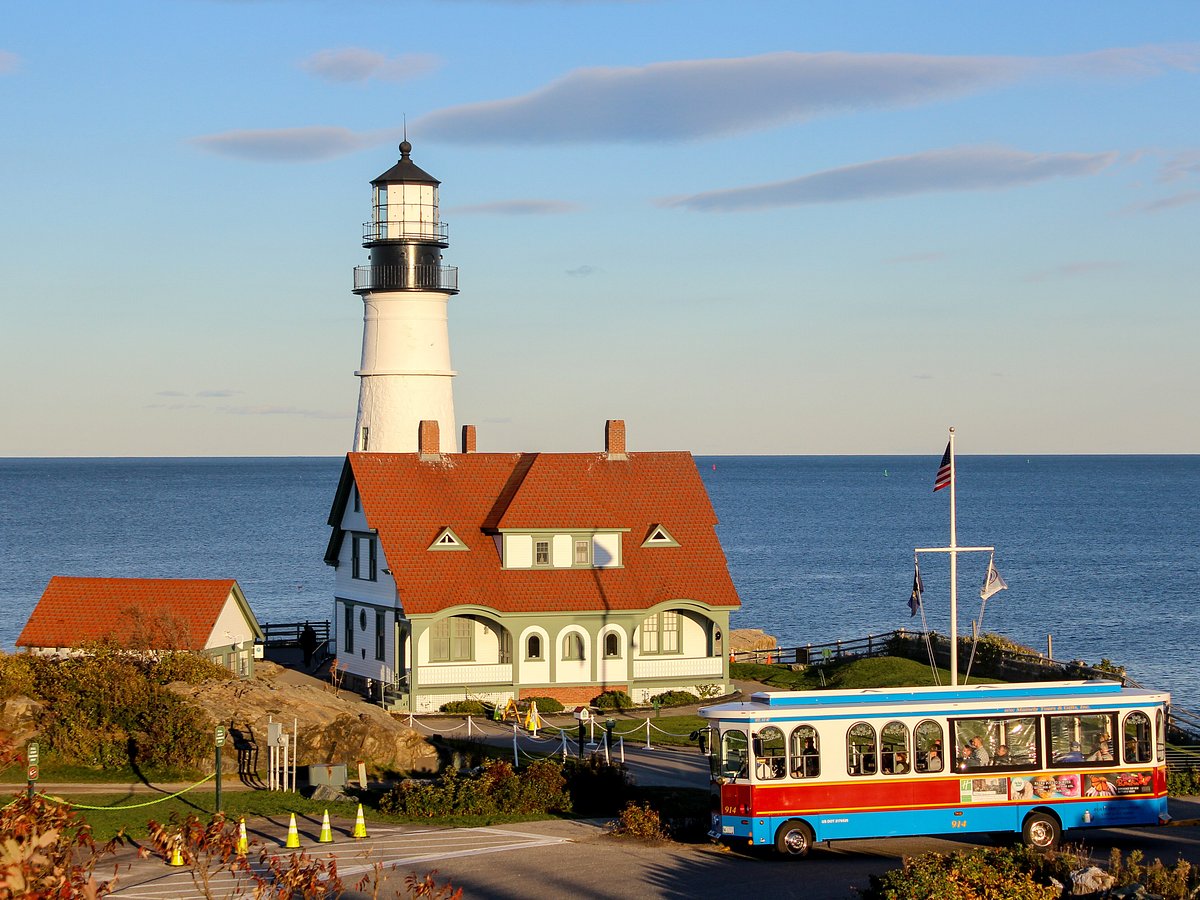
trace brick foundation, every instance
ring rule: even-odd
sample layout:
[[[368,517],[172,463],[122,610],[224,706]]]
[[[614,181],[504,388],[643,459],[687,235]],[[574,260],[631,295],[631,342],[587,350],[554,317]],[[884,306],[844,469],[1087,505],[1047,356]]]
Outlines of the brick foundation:
[[[556,699],[568,709],[589,704],[593,699],[606,690],[628,691],[628,685],[592,685],[588,686],[575,686],[571,687],[559,686],[540,688],[527,688],[522,690],[522,697],[546,696]]]

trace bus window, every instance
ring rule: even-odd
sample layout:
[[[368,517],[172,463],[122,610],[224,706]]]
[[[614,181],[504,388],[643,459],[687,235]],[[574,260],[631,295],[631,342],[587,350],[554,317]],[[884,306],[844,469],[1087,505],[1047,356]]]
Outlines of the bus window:
[[[784,734],[778,727],[768,726],[763,728],[754,735],[755,769],[756,778],[760,780],[770,780],[782,778],[786,772],[786,755]]]
[[[1125,716],[1123,734],[1123,754],[1125,763],[1150,763],[1153,758],[1153,747],[1150,721],[1145,713],[1135,711]]]
[[[1113,762],[1112,745],[1112,736],[1115,732],[1115,713],[1098,713],[1078,715],[1053,715],[1048,717],[1051,758],[1051,766],[1077,766],[1084,763],[1109,763]]]
[[[919,723],[914,730],[914,737],[916,745],[916,756],[914,762],[914,767],[917,772],[940,772],[945,768],[943,738],[943,731],[940,724],[932,720],[926,720]]]
[[[745,732],[738,730],[730,730],[723,733],[721,748],[721,776],[732,779],[745,776],[747,772],[748,743]]]
[[[882,765],[884,774],[907,774],[911,769],[910,756],[908,746],[908,727],[898,721],[893,721],[886,724],[881,731]]]
[[[878,758],[875,729],[869,723],[859,722],[850,727],[847,733],[847,759],[848,773],[853,776],[872,775],[878,771]]]
[[[986,767],[1012,771],[1039,767],[1038,739],[1038,717],[986,717],[954,720],[955,744],[958,748],[957,767],[962,770]]]
[[[818,777],[820,773],[819,740],[815,728],[809,725],[800,725],[793,729],[791,736],[792,778],[811,778]]]
[[[1159,709],[1156,713],[1156,734],[1157,756],[1160,763],[1165,761],[1165,741],[1164,718],[1163,710]]]

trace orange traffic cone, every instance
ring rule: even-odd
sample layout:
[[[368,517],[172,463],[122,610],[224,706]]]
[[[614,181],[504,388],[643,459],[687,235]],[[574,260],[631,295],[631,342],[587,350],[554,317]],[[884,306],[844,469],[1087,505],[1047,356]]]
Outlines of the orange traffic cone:
[[[330,822],[327,809],[324,812],[323,822],[318,839],[318,843],[332,843],[333,839]]]
[[[358,839],[368,838],[364,816],[361,802],[358,806],[356,820],[353,832],[353,838]]]
[[[290,849],[296,849],[300,848],[300,843],[295,814],[291,813],[289,827],[286,841],[285,848]]]

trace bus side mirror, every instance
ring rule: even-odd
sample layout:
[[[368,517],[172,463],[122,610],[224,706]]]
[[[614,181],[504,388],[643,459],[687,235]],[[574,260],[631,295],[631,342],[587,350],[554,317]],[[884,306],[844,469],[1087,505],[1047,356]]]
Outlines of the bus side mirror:
[[[692,732],[689,737],[692,740],[698,741],[700,751],[703,755],[707,756],[711,755],[711,729],[706,727]]]

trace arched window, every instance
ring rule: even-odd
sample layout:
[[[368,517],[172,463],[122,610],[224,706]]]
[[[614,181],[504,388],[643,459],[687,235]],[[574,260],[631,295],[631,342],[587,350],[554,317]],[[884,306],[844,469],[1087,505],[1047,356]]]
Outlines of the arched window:
[[[882,757],[883,772],[887,774],[906,774],[911,771],[911,759],[909,751],[907,726],[898,721],[891,721],[884,726],[881,733]]]
[[[799,725],[791,732],[791,753],[792,765],[791,774],[793,778],[814,778],[820,775],[819,737],[814,727],[809,725]]]
[[[777,726],[766,726],[754,734],[753,743],[755,758],[755,776],[757,780],[773,780],[783,778],[786,772],[786,760],[785,741],[783,732]]]
[[[875,728],[864,721],[851,726],[847,733],[847,765],[848,773],[853,776],[874,775],[878,770],[878,753]]]
[[[585,658],[584,653],[584,646],[582,636],[577,632],[570,632],[564,636],[562,644],[562,658],[565,660],[582,660]]]
[[[1153,760],[1153,743],[1150,722],[1149,718],[1144,713],[1136,711],[1125,716],[1123,728],[1123,754],[1125,763],[1147,763]]]
[[[942,726],[933,720],[924,720],[918,724],[914,730],[914,735],[916,747],[916,756],[914,762],[914,767],[917,772],[940,772],[944,770],[946,765],[944,753],[944,736]]]
[[[615,632],[609,632],[604,637],[604,654],[605,658],[620,658],[620,640],[619,635]]]
[[[527,642],[527,647],[526,658],[529,660],[538,660],[542,659],[542,640],[540,635],[534,634],[528,637]]]

